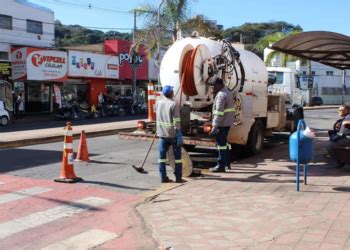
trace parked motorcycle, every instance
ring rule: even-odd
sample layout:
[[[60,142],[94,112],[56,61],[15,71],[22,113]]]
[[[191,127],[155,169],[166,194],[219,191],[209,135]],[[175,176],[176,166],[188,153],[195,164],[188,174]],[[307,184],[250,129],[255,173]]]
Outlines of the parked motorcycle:
[[[69,103],[63,102],[61,106],[61,107],[56,106],[56,111],[54,115],[55,120],[72,120],[74,116],[72,107]]]

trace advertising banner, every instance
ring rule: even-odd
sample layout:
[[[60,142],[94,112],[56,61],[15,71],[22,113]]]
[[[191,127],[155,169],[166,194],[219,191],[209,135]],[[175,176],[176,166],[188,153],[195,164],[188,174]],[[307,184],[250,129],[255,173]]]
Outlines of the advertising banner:
[[[106,40],[104,43],[105,54],[109,54],[118,55],[119,59],[119,79],[132,79],[133,74],[132,73],[132,66],[134,65],[136,69],[136,74],[137,80],[149,80],[148,69],[148,65],[147,53],[146,48],[142,45],[136,50],[137,54],[133,57],[130,52],[132,43],[131,41],[121,40]]]
[[[63,81],[67,80],[67,54],[66,52],[50,50],[40,50],[32,48],[28,48],[28,54],[26,62],[27,64],[27,80],[46,80],[59,81]]]
[[[23,48],[12,48],[11,50],[11,54],[12,74],[12,79],[15,80],[24,80],[26,77],[27,70],[26,65],[27,52],[27,48],[25,47],[21,47]]]
[[[55,99],[55,103],[58,104],[59,108],[63,107],[62,106],[61,93],[61,91],[58,85],[54,84],[54,91]]]
[[[83,52],[75,51],[69,51],[69,60],[68,75],[78,77],[91,77],[104,78],[119,79],[119,58],[116,56],[104,55],[92,53]]]
[[[23,47],[21,48],[13,48],[11,52],[12,74],[12,80],[24,80],[55,81],[63,81],[67,80],[67,53],[62,51],[46,50],[38,48]]]
[[[9,62],[0,62],[0,75],[7,76],[11,76],[11,63]]]

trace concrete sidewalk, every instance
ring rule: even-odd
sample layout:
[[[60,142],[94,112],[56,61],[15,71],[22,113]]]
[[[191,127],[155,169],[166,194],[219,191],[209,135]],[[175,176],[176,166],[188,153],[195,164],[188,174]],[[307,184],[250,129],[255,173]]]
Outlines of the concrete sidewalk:
[[[232,169],[227,173],[216,174],[208,173],[201,177],[156,196],[151,200],[138,206],[138,211],[144,218],[147,225],[150,229],[155,240],[159,242],[161,249],[204,249],[343,249],[350,249],[350,181],[348,177],[350,168],[336,169],[323,156],[328,137],[316,137],[315,142],[314,155],[314,163],[309,165],[308,185],[301,184],[300,192],[296,192],[295,177],[295,163],[289,161],[288,142],[283,143],[274,147],[265,149],[263,154],[231,164]]]
[[[7,148],[24,146],[45,143],[53,142],[58,141],[63,141],[64,135],[64,127],[56,127],[54,128],[38,129],[19,131],[10,132],[2,133],[0,137],[0,148]],[[136,120],[131,120],[129,121],[121,121],[97,124],[83,125],[74,126],[74,122],[72,123],[73,133],[75,138],[78,138],[82,130],[84,130],[88,137],[95,136],[110,135],[115,134],[121,131],[125,131],[134,130],[136,127]]]

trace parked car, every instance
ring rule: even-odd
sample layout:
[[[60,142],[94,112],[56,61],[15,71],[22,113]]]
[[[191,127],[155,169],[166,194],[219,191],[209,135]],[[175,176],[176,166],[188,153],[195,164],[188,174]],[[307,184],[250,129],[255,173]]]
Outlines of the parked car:
[[[313,106],[319,106],[323,105],[323,101],[321,97],[315,96],[316,97],[312,97],[310,105]]]
[[[0,123],[3,127],[4,126],[8,125],[8,121],[10,120],[10,116],[8,112],[5,108],[4,103],[3,101],[0,101]]]

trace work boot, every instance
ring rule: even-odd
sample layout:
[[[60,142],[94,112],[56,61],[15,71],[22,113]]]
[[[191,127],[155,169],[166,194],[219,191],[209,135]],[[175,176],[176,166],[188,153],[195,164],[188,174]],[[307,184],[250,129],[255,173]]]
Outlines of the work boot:
[[[345,166],[345,163],[341,162],[337,162],[337,166],[336,164],[335,168],[339,168],[337,169],[342,168]]]
[[[161,183],[168,183],[172,182],[171,178],[170,180],[167,176],[161,179]]]
[[[181,178],[180,179],[176,179],[176,183],[183,183],[187,182],[187,181]]]
[[[213,172],[216,173],[214,172],[218,173],[222,172],[226,172],[225,168],[221,168],[220,166],[215,166],[217,167],[209,168],[210,173],[211,172]]]

